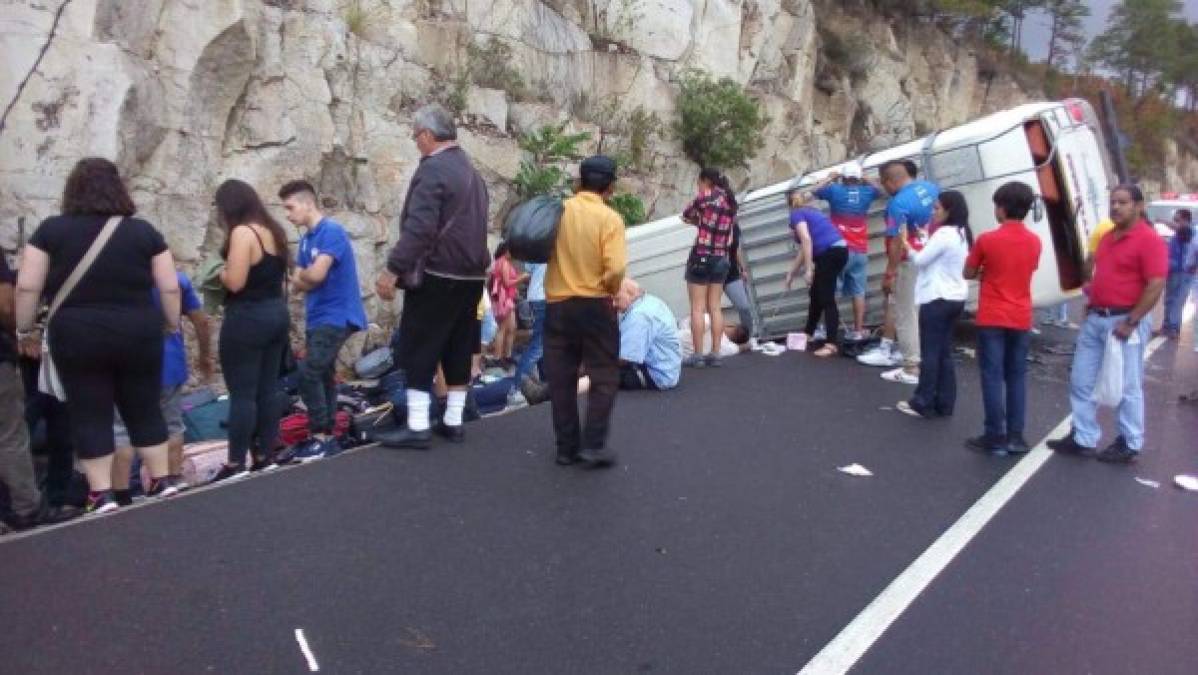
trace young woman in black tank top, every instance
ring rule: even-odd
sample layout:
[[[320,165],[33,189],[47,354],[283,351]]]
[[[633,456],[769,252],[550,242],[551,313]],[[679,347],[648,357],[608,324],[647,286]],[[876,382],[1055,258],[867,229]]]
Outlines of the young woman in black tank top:
[[[247,472],[247,456],[252,452],[254,470],[270,467],[272,453],[277,443],[281,403],[277,394],[280,364],[288,344],[289,318],[284,293],[284,283],[290,263],[286,234],[281,226],[268,213],[254,189],[242,181],[228,180],[217,189],[215,202],[226,231],[226,242],[221,252],[227,263],[220,279],[228,291],[220,338],[219,355],[230,398],[228,460],[214,480],[221,480],[242,476]]]

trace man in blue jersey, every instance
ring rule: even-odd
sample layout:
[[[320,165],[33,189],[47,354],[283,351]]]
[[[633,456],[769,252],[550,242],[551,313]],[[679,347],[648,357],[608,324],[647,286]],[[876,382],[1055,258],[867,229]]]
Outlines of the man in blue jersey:
[[[918,322],[918,310],[915,299],[916,268],[907,258],[907,249],[898,238],[905,237],[914,251],[921,250],[926,242],[934,204],[939,194],[939,188],[930,182],[917,179],[919,169],[912,160],[892,160],[882,165],[880,172],[883,186],[892,196],[886,208],[886,233],[887,267],[883,282],[883,290],[894,295],[895,330],[899,349],[903,355],[902,367],[882,373],[883,379],[913,385],[918,384],[920,353]]]
[[[297,257],[297,266],[291,277],[292,288],[306,294],[306,353],[300,368],[300,394],[308,413],[311,440],[296,449],[290,460],[305,462],[339,453],[340,447],[334,435],[337,394],[335,379],[336,360],[341,348],[351,333],[364,329],[367,325],[352,246],[344,228],[320,212],[314,187],[306,181],[298,180],[285,184],[279,192],[288,220],[301,231]]]
[[[813,186],[814,197],[828,203],[831,220],[841,232],[848,249],[848,261],[838,281],[839,291],[838,295],[851,297],[854,311],[853,331],[849,335],[850,339],[859,340],[864,338],[865,300],[868,271],[868,214],[873,203],[883,192],[873,184],[864,180],[860,165],[854,161],[843,166],[843,173],[835,172]]]

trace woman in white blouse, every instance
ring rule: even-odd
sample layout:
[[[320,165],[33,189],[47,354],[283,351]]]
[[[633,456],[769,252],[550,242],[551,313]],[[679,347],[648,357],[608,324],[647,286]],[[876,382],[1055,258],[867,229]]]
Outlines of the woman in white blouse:
[[[957,392],[953,357],[953,335],[955,326],[963,311],[969,287],[963,276],[964,264],[973,239],[968,220],[968,208],[963,195],[956,191],[947,191],[940,194],[934,206],[930,237],[922,250],[913,251],[907,238],[900,238],[918,271],[915,293],[915,299],[919,309],[921,367],[918,384],[912,399],[897,403],[897,410],[912,416],[928,418],[952,416]]]

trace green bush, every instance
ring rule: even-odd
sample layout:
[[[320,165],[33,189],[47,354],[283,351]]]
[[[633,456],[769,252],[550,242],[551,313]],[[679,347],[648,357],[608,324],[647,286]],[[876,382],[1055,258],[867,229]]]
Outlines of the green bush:
[[[626,227],[632,227],[644,223],[646,219],[646,209],[642,200],[636,195],[629,193],[621,193],[613,196],[609,201],[611,208],[618,212],[624,220]]]
[[[700,71],[690,70],[683,74],[677,106],[677,117],[671,127],[688,157],[702,166],[715,166],[724,168],[743,167],[764,146],[763,131],[768,121],[758,102],[749,96],[741,86],[729,78],[715,80],[709,75]]]
[[[544,126],[539,131],[522,136],[518,144],[527,156],[521,163],[514,182],[518,196],[523,199],[542,194],[567,194],[572,190],[570,175],[564,165],[581,158],[580,144],[590,139],[590,134],[585,132],[573,134],[566,133],[564,124],[557,126]]]

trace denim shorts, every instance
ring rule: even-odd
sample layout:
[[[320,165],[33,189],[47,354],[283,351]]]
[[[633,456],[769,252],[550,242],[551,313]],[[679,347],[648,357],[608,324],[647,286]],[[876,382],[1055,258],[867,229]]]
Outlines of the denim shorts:
[[[847,264],[838,278],[838,295],[845,297],[852,297],[856,298],[865,296],[868,276],[868,254],[853,251],[849,251]]]
[[[728,277],[731,265],[729,258],[725,256],[701,256],[692,252],[687,261],[685,276],[686,282],[699,285],[722,285]]]

